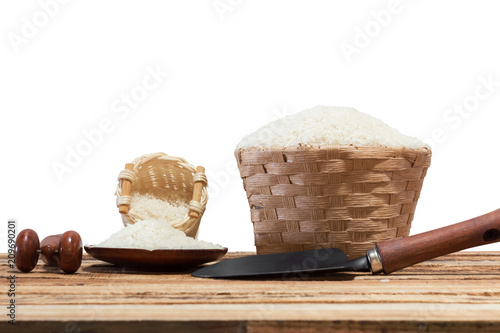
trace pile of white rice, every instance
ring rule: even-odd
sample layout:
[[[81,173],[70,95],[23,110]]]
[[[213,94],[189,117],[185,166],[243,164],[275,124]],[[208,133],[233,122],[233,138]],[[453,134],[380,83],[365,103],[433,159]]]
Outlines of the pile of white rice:
[[[152,250],[159,249],[222,249],[222,246],[199,240],[194,239],[185,235],[182,231],[173,228],[166,219],[147,219],[135,223],[124,228],[110,236],[110,238],[97,245],[99,247],[122,248],[128,248]]]
[[[236,148],[267,147],[298,147],[304,145],[320,146],[327,145],[345,146],[349,145],[360,146],[376,146],[417,148],[428,147],[425,143],[416,138],[405,135],[376,118],[360,112],[353,108],[341,107],[315,106],[316,107],[273,121],[251,134],[242,139]]]
[[[167,202],[149,194],[142,195],[137,193],[133,193],[131,202],[130,211],[139,219],[135,224],[131,224],[112,235],[106,240],[97,245],[98,247],[121,248],[128,248],[152,250],[159,249],[222,249],[222,246],[199,240],[189,237],[183,232],[170,226],[183,219],[189,210],[189,205],[182,200]]]

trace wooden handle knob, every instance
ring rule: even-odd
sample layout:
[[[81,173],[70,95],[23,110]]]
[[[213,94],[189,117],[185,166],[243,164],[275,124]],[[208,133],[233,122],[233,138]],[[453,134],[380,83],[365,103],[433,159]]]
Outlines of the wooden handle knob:
[[[192,200],[197,202],[200,203],[201,201],[202,192],[204,183],[200,181],[198,181],[194,183],[193,194],[193,198]],[[198,218],[199,216],[198,212],[192,210],[189,212],[189,216],[193,218]],[[206,169],[202,166],[197,166],[196,171],[196,173],[204,173]]]
[[[56,235],[52,235],[47,237],[42,240],[40,244],[41,256],[42,261],[51,266],[59,266],[59,261],[57,252],[62,234],[58,234]]]
[[[26,229],[21,231],[18,235],[16,239],[15,246],[15,264],[18,269],[22,272],[29,272],[34,269],[38,262],[40,245],[39,239],[37,234],[34,230],[30,229]]]
[[[483,245],[500,241],[500,208],[490,213],[459,223],[431,231],[412,236],[379,243],[377,245],[378,249],[385,273],[387,274],[415,264],[421,262],[447,254],[477,246]]]
[[[121,196],[130,196],[132,184],[130,180],[126,179],[122,179],[121,182]],[[119,208],[119,212],[122,214],[126,214],[128,213],[130,208],[128,204],[120,204],[118,208]],[[125,169],[130,171],[134,170],[134,164],[130,163],[125,164]]]
[[[59,245],[58,247],[59,265],[62,270],[67,273],[73,273],[77,271],[81,265],[83,249],[82,244],[82,240],[80,236],[77,232],[73,231],[67,231],[61,236]]]

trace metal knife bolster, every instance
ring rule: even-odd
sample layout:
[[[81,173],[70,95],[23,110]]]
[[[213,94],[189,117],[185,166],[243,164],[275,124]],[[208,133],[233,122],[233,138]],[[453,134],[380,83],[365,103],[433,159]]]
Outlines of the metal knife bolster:
[[[374,248],[374,249],[367,251],[366,255],[371,268],[372,274],[378,274],[384,272],[384,270],[381,258],[379,252],[377,248]]]

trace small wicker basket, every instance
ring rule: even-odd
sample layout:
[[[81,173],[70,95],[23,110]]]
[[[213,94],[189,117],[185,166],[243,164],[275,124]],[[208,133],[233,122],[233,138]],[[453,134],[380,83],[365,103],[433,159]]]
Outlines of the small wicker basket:
[[[144,218],[130,206],[131,202],[131,194],[135,193],[152,195],[167,202],[172,202],[180,200],[189,204],[189,211],[181,221],[169,221],[173,227],[182,231],[188,236],[196,238],[201,218],[205,210],[208,199],[207,188],[207,179],[204,173],[204,168],[199,166],[196,169],[183,158],[170,156],[162,153],[144,155],[136,159],[132,163],[126,164],[125,170],[120,171],[116,193],[117,203],[124,225],[133,224]]]
[[[297,148],[274,149],[254,148],[236,150],[235,154],[250,206],[257,253],[262,254],[296,251],[330,247],[340,248],[351,258],[362,256],[378,242],[408,236],[425,175],[431,160],[431,151],[426,148],[417,149],[376,147],[334,146],[311,147],[302,146]]]

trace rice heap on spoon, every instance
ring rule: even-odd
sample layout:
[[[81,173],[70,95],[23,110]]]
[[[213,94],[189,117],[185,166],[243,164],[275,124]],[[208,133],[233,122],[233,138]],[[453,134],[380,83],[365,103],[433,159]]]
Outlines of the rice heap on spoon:
[[[152,250],[159,249],[222,249],[222,246],[199,240],[194,239],[185,235],[182,231],[173,228],[166,219],[146,219],[123,228],[119,231],[110,236],[110,238],[97,245],[99,247],[122,248],[128,248]]]
[[[188,212],[188,204],[182,201],[166,202],[148,194],[142,195],[135,193],[132,197],[131,207],[135,212],[136,215],[141,217],[141,220],[124,228],[110,236],[110,238],[97,245],[98,247],[121,248],[128,248],[152,250],[159,249],[222,249],[222,246],[199,240],[189,237],[183,232],[172,227],[171,223],[182,219]]]

